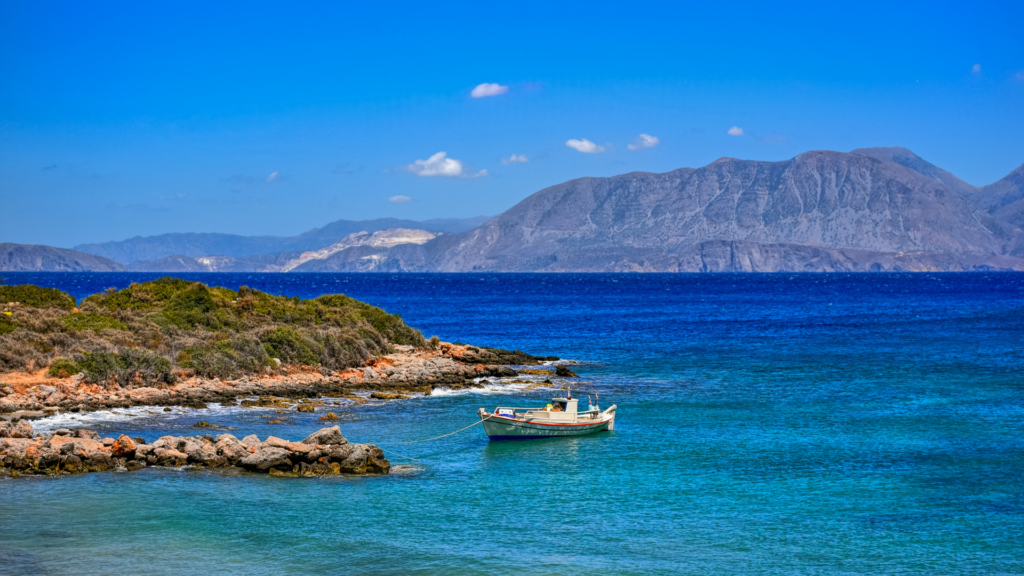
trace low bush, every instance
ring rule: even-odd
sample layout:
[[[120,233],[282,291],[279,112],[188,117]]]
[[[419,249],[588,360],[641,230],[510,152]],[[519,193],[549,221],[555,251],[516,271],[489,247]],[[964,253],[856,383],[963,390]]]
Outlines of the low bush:
[[[217,328],[221,323],[216,316],[217,305],[208,288],[204,285],[197,283],[176,293],[169,301],[164,308],[163,315],[173,324],[184,329],[192,329],[198,326],[204,326],[210,328]]]
[[[16,327],[16,324],[13,320],[11,316],[6,313],[2,313],[4,314],[0,314],[0,334],[8,334],[14,331]]]
[[[254,338],[243,336],[231,338],[230,347],[234,355],[234,360],[242,372],[256,372],[271,365],[270,359],[265,348],[261,342]]]
[[[212,345],[202,345],[184,349],[175,360],[180,367],[192,369],[197,375],[209,378],[229,378],[239,375],[241,371],[231,354],[222,349]]]
[[[51,361],[47,374],[52,377],[60,377],[62,378],[77,374],[82,371],[77,363],[70,359],[61,357],[59,357]]]
[[[92,330],[96,332],[106,329],[111,329],[124,330],[128,328],[126,324],[108,316],[102,315],[97,313],[83,312],[75,314],[69,314],[61,318],[60,322],[70,330]]]
[[[115,382],[124,388],[147,383],[161,383],[170,384],[176,381],[170,360],[145,349],[128,349],[118,353],[109,352],[87,353],[77,363],[85,374],[86,380],[96,383],[108,383]]]
[[[156,382],[167,384],[172,384],[177,380],[172,371],[172,363],[166,358],[145,349],[131,348],[121,352],[119,356],[125,367],[126,382],[130,380],[133,383]]]
[[[363,303],[359,303],[359,314],[378,332],[394,344],[422,347],[425,345],[425,339],[419,331],[405,324],[400,315],[390,314],[379,308]]]
[[[181,367],[191,369],[198,375],[210,378],[229,378],[260,371],[270,365],[270,359],[262,343],[256,339],[242,336],[212,344],[188,347],[178,354],[175,362]]]
[[[45,288],[33,285],[18,285],[14,286],[0,285],[0,303],[4,304],[17,301],[21,305],[38,308],[60,308],[68,310],[75,308],[76,300],[69,294],[53,288]]]
[[[100,352],[96,353],[85,353],[82,358],[78,363],[85,375],[85,380],[96,383],[105,383],[123,375],[126,366],[117,354],[112,352]]]
[[[320,366],[332,370],[339,370],[362,365],[374,355],[364,342],[349,336],[326,333],[318,333],[313,336],[320,348]]]
[[[295,330],[280,326],[264,334],[261,339],[263,346],[270,357],[280,359],[283,363],[300,364],[311,366],[318,366],[320,358],[320,347],[316,342],[306,338]]]

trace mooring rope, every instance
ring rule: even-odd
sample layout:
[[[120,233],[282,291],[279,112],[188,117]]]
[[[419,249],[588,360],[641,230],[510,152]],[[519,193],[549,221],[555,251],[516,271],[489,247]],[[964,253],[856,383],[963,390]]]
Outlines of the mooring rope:
[[[441,439],[461,432],[480,424],[484,421],[491,418],[494,415],[488,416],[470,425],[450,433],[435,437],[421,440],[401,442],[373,443],[378,446],[385,445],[399,445],[419,443]]]

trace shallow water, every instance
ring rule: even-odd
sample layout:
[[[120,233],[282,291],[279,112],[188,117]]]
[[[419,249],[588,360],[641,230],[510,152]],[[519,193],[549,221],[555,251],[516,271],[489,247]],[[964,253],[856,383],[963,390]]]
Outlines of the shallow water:
[[[575,358],[586,390],[619,407],[616,431],[586,438],[488,444],[479,426],[436,442],[387,447],[400,473],[378,478],[284,479],[212,471],[162,470],[0,481],[0,571],[15,574],[498,574],[913,573],[1024,573],[1024,281],[1022,274],[704,275],[326,275],[192,274],[206,283],[307,297],[339,291],[398,313],[428,336]],[[392,442],[432,437],[471,424],[478,406],[542,404],[552,393],[495,386],[482,391],[338,407],[343,431],[353,441]],[[201,433],[190,425],[203,419],[247,433],[299,439],[318,427],[314,414],[288,414],[289,425],[266,425],[266,411],[216,408],[151,414],[139,409],[90,417],[88,425],[115,434]],[[7,282],[52,285],[81,296],[156,275],[126,274],[4,274]]]

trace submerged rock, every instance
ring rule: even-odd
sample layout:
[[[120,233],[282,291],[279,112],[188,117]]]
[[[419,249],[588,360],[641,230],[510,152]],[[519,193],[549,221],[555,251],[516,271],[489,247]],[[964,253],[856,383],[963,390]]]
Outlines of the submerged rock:
[[[578,377],[578,375],[564,365],[557,365],[555,374],[560,377]]]

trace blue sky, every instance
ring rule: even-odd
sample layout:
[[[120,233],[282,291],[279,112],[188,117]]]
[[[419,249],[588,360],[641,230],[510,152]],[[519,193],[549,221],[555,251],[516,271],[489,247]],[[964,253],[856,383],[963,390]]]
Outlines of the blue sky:
[[[813,149],[849,150],[866,146],[904,146],[977,186],[994,182],[1024,161],[1024,4],[1019,2],[965,3],[567,3],[554,6],[549,2],[371,4],[198,3],[161,6],[3,1],[0,12],[0,241],[63,246],[169,232],[293,235],[334,220],[394,217],[419,219],[499,214],[535,191],[573,178],[702,166],[722,156],[779,161]],[[496,95],[473,97],[474,88],[486,83]]]

